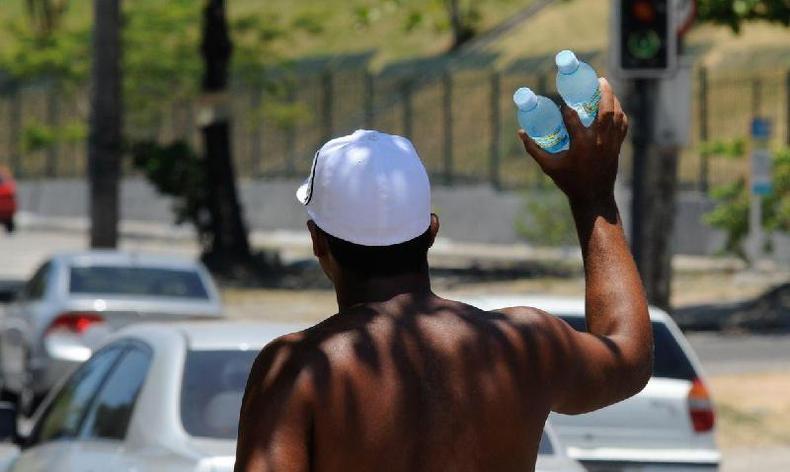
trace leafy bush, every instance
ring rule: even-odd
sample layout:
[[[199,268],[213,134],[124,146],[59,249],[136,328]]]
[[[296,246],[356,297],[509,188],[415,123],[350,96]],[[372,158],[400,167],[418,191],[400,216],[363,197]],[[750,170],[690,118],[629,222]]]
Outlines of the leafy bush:
[[[174,201],[173,208],[177,224],[189,223],[193,225],[203,243],[209,240],[211,228],[211,221],[208,206],[207,186],[205,181],[204,162],[193,150],[188,143],[181,141],[163,145],[153,141],[141,141],[132,145],[130,149],[134,167],[145,175],[160,193],[172,197]]]
[[[726,234],[726,240],[722,251],[745,257],[745,252],[743,246],[749,231],[748,224],[750,201],[750,190],[747,179],[742,178],[737,181],[729,184],[722,185],[712,189],[710,196],[716,203],[715,209],[705,216],[705,221],[713,227],[723,230]],[[790,232],[790,148],[784,148],[775,152],[773,157],[773,190],[772,194],[763,198],[762,224],[766,230],[771,231]]]
[[[74,143],[82,141],[87,137],[87,133],[86,126],[80,122],[75,122],[69,123],[59,126],[52,126],[34,119],[29,122],[23,129],[20,138],[22,150],[27,153],[31,153],[50,149],[54,146],[61,143]]]
[[[524,196],[524,203],[515,224],[516,233],[532,244],[540,246],[559,247],[572,245],[576,243],[577,239],[575,227],[565,195],[554,185],[543,182],[536,191],[526,192]]]

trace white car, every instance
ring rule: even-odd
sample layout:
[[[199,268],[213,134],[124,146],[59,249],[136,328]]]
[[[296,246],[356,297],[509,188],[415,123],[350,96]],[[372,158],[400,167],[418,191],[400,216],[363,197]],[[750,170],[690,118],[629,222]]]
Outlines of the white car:
[[[651,306],[650,313],[655,341],[655,355],[653,375],[644,390],[632,398],[591,413],[572,416],[551,413],[550,420],[569,456],[581,462],[590,471],[639,470],[683,472],[687,470],[696,472],[717,470],[722,457],[715,443],[714,430],[715,414],[711,397],[707,388],[698,359],[680,330],[668,314]],[[471,296],[462,301],[486,310],[515,306],[532,306],[561,317],[577,330],[585,331],[584,300],[576,298],[513,296]]]
[[[5,316],[0,325],[0,374],[3,400],[20,401],[22,413],[28,414],[49,389],[76,366],[91,356],[92,348],[108,334],[128,324],[147,321],[221,318],[223,314],[219,294],[209,273],[198,261],[174,257],[110,251],[90,251],[57,254],[41,265],[24,287],[16,300],[7,307]]]
[[[142,324],[129,327],[116,334],[57,389],[50,394],[35,415],[32,430],[22,442],[25,448],[1,459],[0,464],[9,463],[8,472],[160,471],[175,472],[231,472],[234,466],[238,416],[247,377],[253,361],[262,346],[280,335],[300,330],[306,326],[288,324],[210,322],[204,323]],[[536,470],[540,472],[584,472],[576,461],[568,458],[548,428],[541,442]],[[7,412],[10,406],[0,407],[0,438],[5,439],[12,435],[14,414]]]

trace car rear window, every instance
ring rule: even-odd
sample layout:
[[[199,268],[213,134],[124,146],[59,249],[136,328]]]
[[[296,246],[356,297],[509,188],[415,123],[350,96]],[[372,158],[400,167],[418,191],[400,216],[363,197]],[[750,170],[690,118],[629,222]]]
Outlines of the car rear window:
[[[541,455],[553,455],[555,454],[553,445],[549,437],[544,430],[540,440],[538,454]]]
[[[692,381],[698,377],[693,367],[681,347],[676,340],[665,324],[658,322],[652,322],[655,349],[654,354],[654,360],[653,377],[685,380]],[[584,318],[576,316],[560,316],[576,330],[586,332],[586,322]]]
[[[163,297],[209,299],[209,295],[199,274],[195,271],[176,269],[137,267],[105,266],[71,267],[70,272],[69,292],[73,294],[86,294],[132,296]]]
[[[224,350],[192,350],[187,353],[182,381],[180,415],[183,427],[190,436],[223,439],[236,439],[238,430],[239,413],[248,375],[258,351]]]

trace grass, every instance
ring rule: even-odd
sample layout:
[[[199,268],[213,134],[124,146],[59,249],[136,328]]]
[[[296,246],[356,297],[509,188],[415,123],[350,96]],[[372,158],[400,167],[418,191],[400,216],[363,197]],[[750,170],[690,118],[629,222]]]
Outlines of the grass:
[[[718,415],[717,433],[719,444],[723,449],[740,448],[754,446],[787,446],[790,442],[790,398],[786,393],[790,387],[790,371],[712,376],[709,380]]]

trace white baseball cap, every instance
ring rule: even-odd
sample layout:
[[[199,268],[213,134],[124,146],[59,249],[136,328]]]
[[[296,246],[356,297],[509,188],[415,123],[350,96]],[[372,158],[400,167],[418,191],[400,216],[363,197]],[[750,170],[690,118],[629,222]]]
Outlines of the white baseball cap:
[[[431,219],[431,202],[430,185],[427,173],[412,143],[406,138],[370,130],[357,130],[353,134],[331,140],[321,147],[314,158],[310,175],[296,193],[297,200],[304,205],[309,216],[323,231],[340,239],[363,246],[388,246],[407,242],[421,235],[428,229]]]

